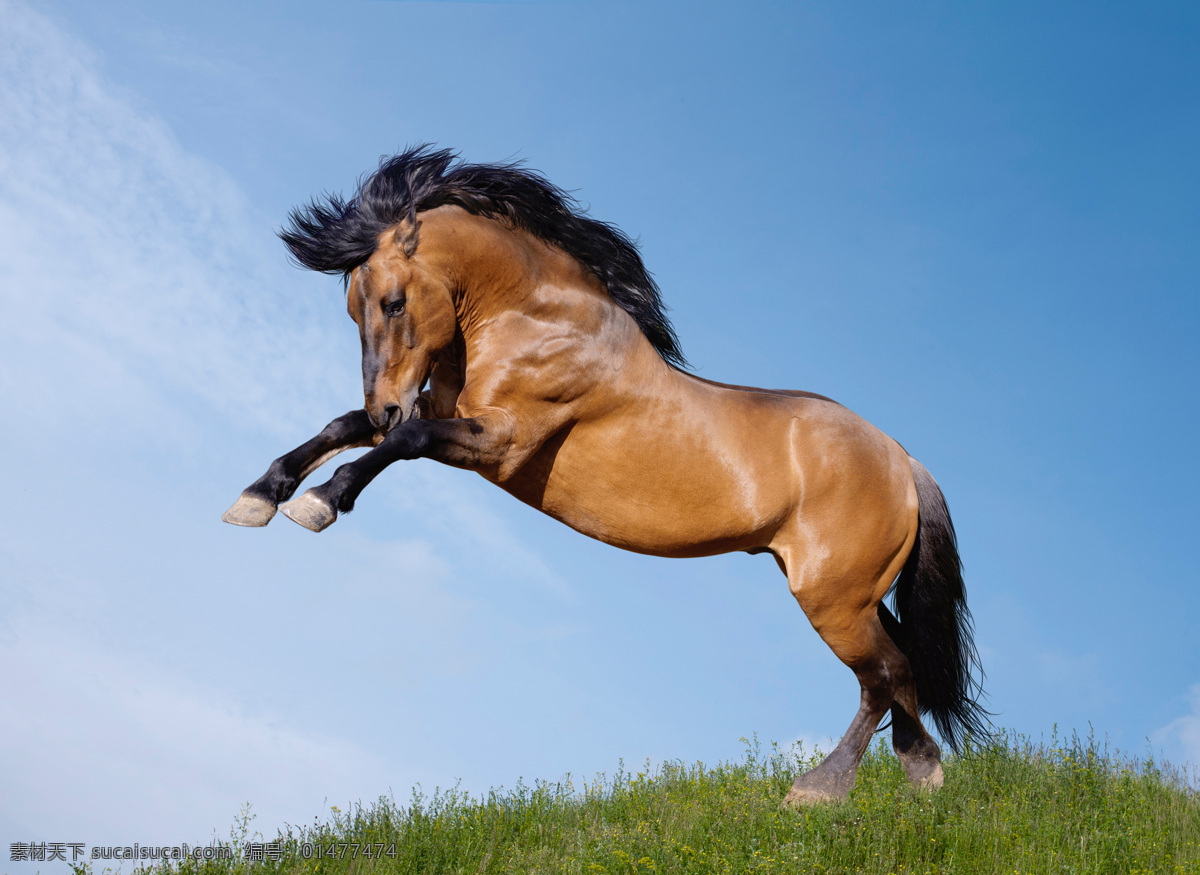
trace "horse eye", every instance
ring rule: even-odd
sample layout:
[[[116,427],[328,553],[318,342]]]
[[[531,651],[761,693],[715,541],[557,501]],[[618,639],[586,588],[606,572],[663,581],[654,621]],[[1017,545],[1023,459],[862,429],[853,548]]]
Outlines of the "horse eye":
[[[406,301],[402,298],[388,303],[384,307],[384,312],[387,317],[396,317],[402,314],[404,310]]]

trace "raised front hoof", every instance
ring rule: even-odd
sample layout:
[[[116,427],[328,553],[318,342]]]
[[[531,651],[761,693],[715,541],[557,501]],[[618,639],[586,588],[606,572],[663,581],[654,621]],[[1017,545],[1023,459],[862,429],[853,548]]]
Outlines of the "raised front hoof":
[[[335,521],[337,517],[337,511],[327,503],[313,494],[311,489],[299,497],[281,506],[280,510],[290,519],[302,526],[314,532],[321,532]]]
[[[823,772],[818,768],[798,776],[784,800],[785,804],[797,808],[811,805],[832,803],[846,800],[854,783],[854,777]]]
[[[275,504],[261,497],[243,493],[235,503],[222,515],[222,521],[230,524],[247,527],[265,527],[275,515],[277,508]]]

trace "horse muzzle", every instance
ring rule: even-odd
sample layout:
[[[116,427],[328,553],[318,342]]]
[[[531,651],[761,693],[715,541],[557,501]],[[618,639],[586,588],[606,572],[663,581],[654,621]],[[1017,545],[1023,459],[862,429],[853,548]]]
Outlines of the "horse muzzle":
[[[415,397],[410,404],[406,405],[402,403],[390,403],[380,406],[368,404],[366,408],[371,422],[379,431],[385,434],[409,419],[417,418],[419,414],[417,401]]]
[[[386,434],[402,422],[404,418],[402,410],[399,404],[388,404],[379,409],[367,408],[371,423],[380,431]]]

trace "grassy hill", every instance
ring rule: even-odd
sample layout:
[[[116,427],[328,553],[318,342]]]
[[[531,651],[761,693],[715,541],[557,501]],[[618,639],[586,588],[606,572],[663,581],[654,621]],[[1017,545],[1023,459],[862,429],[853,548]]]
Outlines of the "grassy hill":
[[[898,763],[882,742],[868,753],[848,802],[796,811],[779,804],[794,776],[814,761],[801,754],[763,753],[751,742],[744,761],[708,767],[677,764],[577,784],[569,778],[471,798],[452,790],[427,797],[417,792],[407,805],[385,799],[344,812],[333,808],[330,821],[292,830],[252,848],[263,851],[263,861],[188,861],[180,868],[151,870],[196,873],[551,873],[1200,873],[1200,794],[1185,774],[1164,774],[1152,760],[1133,761],[1111,754],[1090,739],[1037,745],[1011,735],[946,762],[946,787],[931,795],[909,789]],[[245,820],[233,838],[245,840]]]

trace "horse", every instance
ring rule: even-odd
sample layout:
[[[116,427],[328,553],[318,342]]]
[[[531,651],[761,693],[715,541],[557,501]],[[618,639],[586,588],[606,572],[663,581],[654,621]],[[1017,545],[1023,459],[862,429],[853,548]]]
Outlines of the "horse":
[[[920,719],[928,715],[951,748],[988,732],[955,532],[942,492],[927,470],[891,438],[837,402],[816,393],[721,384],[690,373],[658,290],[633,242],[615,226],[590,218],[574,198],[521,164],[467,164],[453,152],[423,145],[383,159],[348,200],[329,194],[292,210],[280,236],[299,266],[341,277],[361,341],[364,406],[336,418],[309,441],[274,461],[222,517],[236,526],[265,526],[277,511],[317,533],[351,510],[363,489],[394,461],[427,458],[475,472],[515,497],[586,535],[626,550],[664,557],[697,557],[736,551],[772,554],[812,627],[858,679],[860,706],[842,739],[822,762],[796,779],[784,802],[796,805],[847,798],[873,733],[890,710],[893,747],[912,785],[933,790],[943,783],[941,750]],[[295,499],[301,482],[333,456],[354,446],[371,449]],[[884,603],[893,591],[895,614]]]

